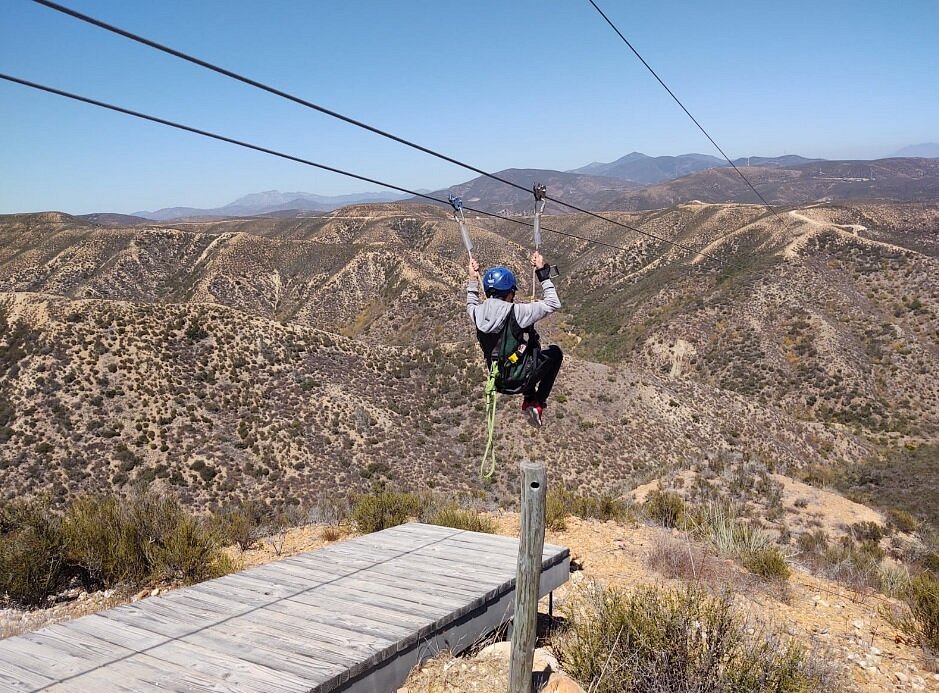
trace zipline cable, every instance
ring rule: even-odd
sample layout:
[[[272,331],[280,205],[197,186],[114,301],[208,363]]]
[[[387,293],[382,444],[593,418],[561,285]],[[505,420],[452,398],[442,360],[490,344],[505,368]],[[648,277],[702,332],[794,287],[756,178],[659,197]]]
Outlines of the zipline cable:
[[[514,188],[529,193],[529,189],[519,184],[381,129],[294,95],[134,33],[49,0],[32,0],[36,3],[72,17],[230,78],[371,132]],[[689,246],[660,237],[627,224],[546,195],[545,199],[567,208],[618,226],[723,264],[723,259],[695,250]]]
[[[714,139],[678,98],[656,72],[597,4],[594,0],[588,0],[600,15],[667,92],[730,165],[775,217],[780,221],[782,220],[772,206],[736,166]],[[34,0],[40,2],[45,4],[44,0]]]
[[[254,144],[122,107],[2,73],[0,79],[70,99],[188,132],[306,165],[425,199],[441,205],[449,205],[450,203],[432,196],[379,180]],[[541,227],[546,231],[588,243],[602,246],[630,253],[629,248],[575,234],[546,227]],[[522,220],[464,206],[465,209],[477,214],[529,227],[533,224]]]

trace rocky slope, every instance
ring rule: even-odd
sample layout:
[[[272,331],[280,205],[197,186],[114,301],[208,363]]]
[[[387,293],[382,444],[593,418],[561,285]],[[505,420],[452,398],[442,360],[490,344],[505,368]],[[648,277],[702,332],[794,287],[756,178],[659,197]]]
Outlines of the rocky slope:
[[[0,289],[2,293],[0,452],[5,497],[51,488],[58,495],[140,481],[175,488],[196,505],[237,493],[285,499],[331,487],[364,487],[378,480],[478,488],[477,462],[483,443],[481,364],[462,305],[464,255],[455,224],[441,208],[396,204],[356,206],[311,219],[238,219],[219,222],[107,228],[58,213],[0,218]],[[769,212],[757,206],[693,204],[651,212],[609,215],[689,250],[578,215],[545,218],[547,254],[563,268],[558,288],[565,308],[544,323],[543,336],[564,346],[568,357],[544,431],[523,428],[512,410],[516,400],[502,400],[498,453],[505,462],[529,455],[551,459],[567,484],[621,488],[672,466],[736,452],[778,469],[863,465],[891,452],[935,444],[939,428],[939,241],[939,207],[917,205],[826,205]],[[481,262],[505,262],[519,270],[523,295],[531,289],[525,265],[530,229],[499,220],[469,219]],[[514,494],[513,464],[504,464],[490,492]],[[594,245],[547,229],[605,241],[623,249]]]

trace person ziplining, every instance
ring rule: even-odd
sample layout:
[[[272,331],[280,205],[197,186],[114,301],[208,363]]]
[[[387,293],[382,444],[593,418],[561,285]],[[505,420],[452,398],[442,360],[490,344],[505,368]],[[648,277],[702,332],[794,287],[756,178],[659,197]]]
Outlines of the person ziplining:
[[[542,349],[535,323],[562,307],[556,289],[550,277],[551,267],[546,264],[539,251],[535,251],[529,259],[542,288],[542,300],[525,303],[514,303],[518,288],[515,276],[509,268],[502,266],[490,268],[480,277],[478,260],[470,259],[468,269],[467,298],[467,312],[475,327],[491,378],[495,367],[494,388],[498,393],[524,395],[521,408],[534,426],[542,426],[548,399],[563,360],[562,350],[556,344]],[[480,303],[480,283],[484,289],[486,300]]]
[[[559,309],[561,304],[551,278],[558,268],[546,264],[541,254],[540,216],[544,208],[545,185],[537,184],[532,188],[535,199],[534,242],[535,248],[530,260],[533,270],[532,303],[514,303],[518,289],[515,274],[505,266],[491,267],[481,277],[479,263],[473,256],[473,243],[466,228],[461,198],[450,195],[449,201],[453,208],[468,255],[467,312],[475,327],[477,338],[486,360],[488,375],[485,391],[487,406],[488,439],[480,470],[482,478],[491,478],[495,469],[495,456],[493,446],[497,394],[523,395],[521,409],[532,425],[539,427],[543,425],[547,401],[561,366],[564,354],[556,344],[542,349],[535,323]],[[542,284],[542,300],[534,300],[535,279]],[[480,300],[481,290],[485,295],[485,301]],[[486,471],[487,458],[491,463]]]

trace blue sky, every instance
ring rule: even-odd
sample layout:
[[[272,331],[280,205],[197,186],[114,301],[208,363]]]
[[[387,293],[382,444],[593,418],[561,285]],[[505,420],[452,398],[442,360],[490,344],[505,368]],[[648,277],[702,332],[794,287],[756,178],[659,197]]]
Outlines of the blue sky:
[[[362,0],[61,0],[64,4],[492,171],[515,166],[568,169],[638,151],[653,155],[716,152],[585,0],[366,1]],[[910,144],[939,140],[939,41],[939,2],[932,0],[721,1],[602,0],[604,10],[731,156],[797,154],[830,158],[876,158]],[[74,213],[151,210],[170,205],[214,207],[251,192],[274,189],[331,195],[368,190],[362,183],[3,82],[0,86],[0,213],[55,209]],[[27,0],[1,0],[0,5],[0,71],[242,139],[411,188],[439,188],[473,178],[473,174],[65,16]]]

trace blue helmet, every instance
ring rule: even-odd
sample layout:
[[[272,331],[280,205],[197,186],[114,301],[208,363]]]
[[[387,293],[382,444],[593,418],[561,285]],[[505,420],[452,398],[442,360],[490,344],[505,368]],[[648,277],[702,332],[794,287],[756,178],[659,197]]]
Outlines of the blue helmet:
[[[501,297],[517,289],[516,279],[512,271],[503,266],[488,269],[483,278],[483,285],[487,296],[494,296]]]

